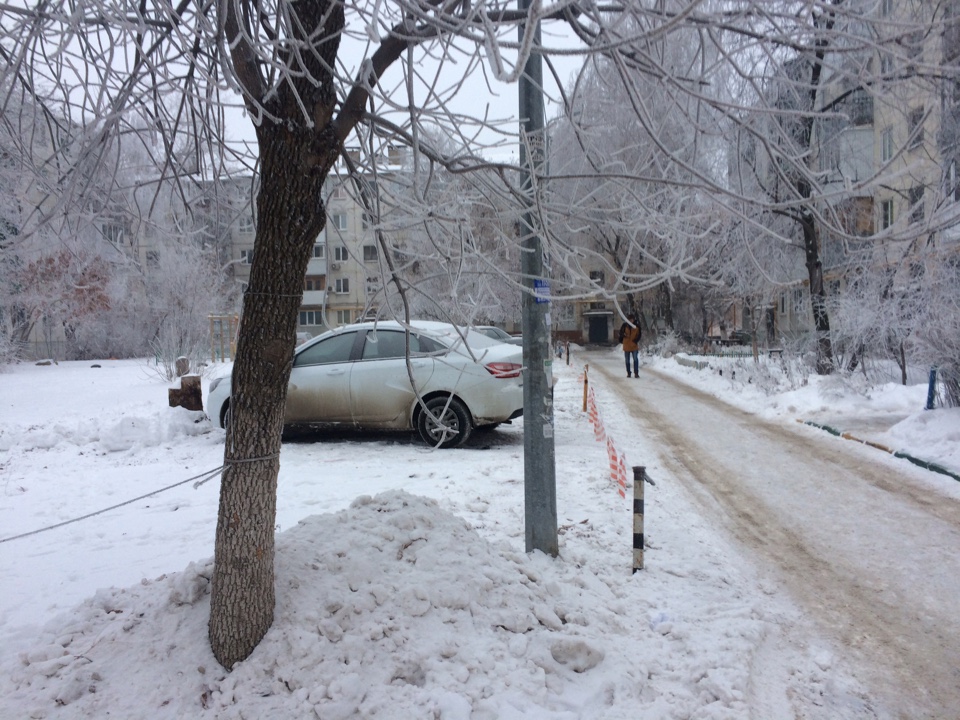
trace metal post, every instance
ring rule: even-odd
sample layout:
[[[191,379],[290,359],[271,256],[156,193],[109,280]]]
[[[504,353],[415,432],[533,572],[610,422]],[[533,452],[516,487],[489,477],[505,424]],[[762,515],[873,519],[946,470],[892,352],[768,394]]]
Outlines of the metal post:
[[[634,502],[633,553],[633,573],[643,569],[644,565],[644,500],[645,466],[633,466]]]
[[[584,370],[583,397],[583,406],[582,411],[585,412],[587,411],[588,403],[588,386],[589,382],[588,377],[589,364],[585,364]]]
[[[533,49],[526,62],[518,85],[521,132],[520,153],[521,183],[526,205],[519,227],[521,238],[521,270],[523,278],[522,323],[524,371],[524,437],[525,529],[526,551],[539,550],[552,556],[558,556],[558,535],[556,502],[552,372],[553,353],[550,340],[549,285],[545,272],[542,242],[536,222],[534,179],[544,164],[544,111],[542,89],[542,59],[538,51],[540,44],[540,22],[529,31],[533,33]],[[518,0],[520,11],[527,12],[532,0]],[[521,24],[519,31],[522,46],[527,25]]]
[[[936,394],[937,376],[937,368],[933,366],[930,370],[929,376],[928,391],[925,409],[930,410],[934,409],[935,398]]]

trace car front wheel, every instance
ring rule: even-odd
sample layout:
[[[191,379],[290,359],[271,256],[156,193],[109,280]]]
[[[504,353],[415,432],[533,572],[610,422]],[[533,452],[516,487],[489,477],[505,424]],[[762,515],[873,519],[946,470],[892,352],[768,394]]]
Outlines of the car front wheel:
[[[438,397],[427,401],[425,408],[421,410],[417,418],[417,429],[423,441],[429,445],[441,448],[452,448],[463,444],[469,436],[472,428],[468,411],[461,402],[453,398]]]

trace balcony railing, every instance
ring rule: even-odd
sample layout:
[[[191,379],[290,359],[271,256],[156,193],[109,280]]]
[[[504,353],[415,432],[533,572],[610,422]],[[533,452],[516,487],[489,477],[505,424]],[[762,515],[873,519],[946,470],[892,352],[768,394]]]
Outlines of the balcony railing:
[[[325,290],[312,290],[310,291],[304,291],[302,301],[302,306],[318,306],[323,304],[325,300],[326,292]]]

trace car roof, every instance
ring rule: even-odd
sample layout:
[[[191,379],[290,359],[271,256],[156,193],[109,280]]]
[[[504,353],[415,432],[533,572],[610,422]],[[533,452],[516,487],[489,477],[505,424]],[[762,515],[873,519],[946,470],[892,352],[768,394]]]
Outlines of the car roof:
[[[367,321],[345,325],[335,329],[334,332],[338,332],[342,331],[374,328],[395,329],[404,330],[408,325],[395,320],[381,320],[377,321]],[[409,328],[413,329],[436,333],[449,333],[454,329],[454,325],[450,323],[435,321],[413,320],[409,323]]]
[[[476,350],[488,350],[491,345],[502,344],[478,332],[470,332],[471,328],[457,326],[451,323],[438,321],[414,320],[407,325],[396,320],[383,320],[381,321],[368,321],[341,326],[321,334],[298,347],[295,352],[300,352],[322,340],[337,334],[373,328],[391,330],[403,330],[407,327],[435,337],[447,339],[446,343],[455,348],[461,345],[460,338],[469,336],[469,345]]]
[[[408,327],[413,330],[423,332],[429,335],[444,337],[466,335],[470,328],[460,327],[450,323],[438,321],[413,320],[408,325],[395,320],[382,320],[380,321],[368,321],[340,326],[321,334],[304,344],[304,346],[313,344],[319,339],[342,333],[370,329],[403,330]],[[479,334],[477,337],[486,337]]]

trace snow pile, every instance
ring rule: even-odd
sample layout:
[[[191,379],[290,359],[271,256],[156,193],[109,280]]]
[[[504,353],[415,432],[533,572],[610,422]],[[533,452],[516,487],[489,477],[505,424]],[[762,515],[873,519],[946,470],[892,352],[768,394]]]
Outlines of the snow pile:
[[[757,694],[757,652],[782,618],[731,590],[723,581],[737,573],[721,572],[718,558],[708,556],[713,573],[694,565],[686,571],[625,575],[622,562],[608,567],[587,555],[591,531],[586,523],[564,533],[574,561],[521,553],[509,542],[491,543],[434,501],[397,491],[358,498],[348,510],[309,518],[277,537],[277,621],[253,655],[227,675],[211,656],[206,640],[211,562],[192,564],[183,572],[123,589],[101,590],[74,611],[48,624],[37,640],[2,669],[2,716],[151,718],[353,717],[478,719],[501,718],[745,717]],[[838,695],[823,670],[830,668],[821,655],[793,668],[798,694]],[[683,584],[695,597],[684,601],[663,583]]]
[[[215,717],[432,717],[455,718],[560,717],[624,717],[642,707],[659,718],[676,714],[734,718],[744,714],[748,659],[766,625],[746,609],[727,608],[692,633],[680,615],[632,606],[622,588],[608,585],[589,569],[518,552],[508,542],[494,548],[461,519],[441,510],[435,501],[398,492],[358,498],[347,511],[307,519],[277,537],[277,621],[255,653],[227,676],[211,656],[206,641],[210,563],[191,564],[184,572],[126,589],[99,592],[70,617],[51,623],[33,648],[21,652],[15,668],[5,668],[4,706],[26,709],[29,717],[99,717],[108,714],[157,718]],[[699,658],[693,675],[670,659],[680,646],[681,654]],[[719,633],[721,653],[702,647],[704,629]]]
[[[914,448],[921,448],[919,457],[934,461],[960,474],[960,408],[939,408],[935,410],[913,414],[890,429],[888,435],[888,443],[891,447],[909,452]]]

